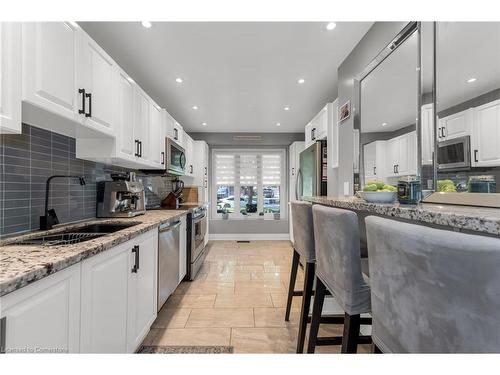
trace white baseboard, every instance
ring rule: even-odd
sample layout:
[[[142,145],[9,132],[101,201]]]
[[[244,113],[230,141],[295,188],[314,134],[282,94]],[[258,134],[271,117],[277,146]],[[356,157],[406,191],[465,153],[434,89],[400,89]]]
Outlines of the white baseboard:
[[[265,240],[289,240],[290,238],[289,233],[277,233],[275,234],[209,234],[209,240],[214,241],[220,240],[231,241],[242,241]]]

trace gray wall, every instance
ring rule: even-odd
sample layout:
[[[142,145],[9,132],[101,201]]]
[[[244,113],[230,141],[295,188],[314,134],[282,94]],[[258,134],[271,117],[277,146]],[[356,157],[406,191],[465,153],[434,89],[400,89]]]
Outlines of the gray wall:
[[[286,149],[286,170],[288,170],[288,147],[292,142],[304,140],[304,133],[189,133],[194,140],[205,140],[209,146],[210,150],[210,170],[212,170],[211,159],[211,152],[214,147],[221,148],[250,148],[254,147],[263,148],[277,148]],[[210,234],[220,235],[243,234],[287,234],[289,230],[288,225],[288,219],[276,220],[261,220],[257,219],[239,220],[231,220],[209,219],[209,230]],[[262,141],[236,141],[232,138],[236,135],[243,135],[262,136]],[[287,199],[288,194],[283,198]],[[211,175],[209,183],[211,184]],[[286,188],[288,192],[288,185]]]
[[[69,175],[84,175],[86,180],[86,185],[82,187],[77,181],[66,179],[55,179],[51,184],[51,192],[49,200],[49,208],[54,208],[61,223],[92,218],[96,217],[96,181],[110,179],[110,173],[114,172],[125,171],[125,169],[92,162],[75,158],[75,139],[45,130],[23,124],[21,135],[0,135],[0,237],[8,234],[39,229],[39,218],[44,211],[45,182],[48,177],[55,174]]]
[[[404,27],[408,23],[404,22],[376,22],[369,30],[349,55],[338,68],[338,88],[339,106],[341,106],[349,100],[351,101],[351,116],[339,125],[339,168],[328,175],[329,194],[334,195],[343,194],[343,185],[345,181],[349,182],[352,194],[353,178],[353,133],[354,117],[359,106],[359,99],[355,96],[354,77],[358,75],[367,65]]]

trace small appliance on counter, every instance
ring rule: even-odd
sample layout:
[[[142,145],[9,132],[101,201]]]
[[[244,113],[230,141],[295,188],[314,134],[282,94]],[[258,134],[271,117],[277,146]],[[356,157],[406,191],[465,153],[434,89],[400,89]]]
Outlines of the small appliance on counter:
[[[172,181],[173,187],[172,191],[163,199],[161,203],[161,207],[169,209],[179,209],[183,201],[183,196],[184,182],[178,178]]]
[[[398,193],[398,199],[399,203],[404,204],[418,204],[421,200],[421,194],[422,194],[420,178],[417,176],[408,176],[399,180],[397,189]]]
[[[111,174],[112,181],[102,181],[97,183],[97,217],[132,217],[146,213],[145,206],[145,194],[142,182],[135,181],[135,174],[131,173],[118,173],[116,174]]]
[[[496,193],[496,183],[495,179],[493,175],[481,175],[479,176],[470,176],[468,183],[468,192],[473,193]]]

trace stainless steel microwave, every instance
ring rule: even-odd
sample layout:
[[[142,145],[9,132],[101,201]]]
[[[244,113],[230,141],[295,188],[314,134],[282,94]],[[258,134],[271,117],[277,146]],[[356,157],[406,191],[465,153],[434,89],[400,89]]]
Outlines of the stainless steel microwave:
[[[170,138],[166,138],[166,170],[167,174],[172,175],[184,175],[185,173],[186,159],[185,152],[184,148],[183,148]]]
[[[437,157],[438,169],[439,171],[450,170],[466,170],[471,168],[471,159],[470,136],[466,136],[443,141],[438,143]]]

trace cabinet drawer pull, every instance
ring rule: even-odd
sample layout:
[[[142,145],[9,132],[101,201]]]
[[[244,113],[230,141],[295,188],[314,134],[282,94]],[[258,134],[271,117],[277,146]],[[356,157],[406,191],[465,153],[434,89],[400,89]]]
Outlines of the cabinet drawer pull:
[[[474,160],[477,164],[478,160],[478,150],[476,150],[478,149],[474,150]]]
[[[85,89],[79,89],[78,92],[80,94],[82,94],[82,108],[78,110],[78,113],[81,114],[85,114],[86,110],[86,96]]]
[[[139,245],[135,245],[132,249],[132,253],[136,254],[135,255],[134,265],[131,271],[133,273],[137,273],[139,269],[139,260],[140,256],[139,252],[140,250]]]
[[[161,158],[162,156],[161,160],[161,164],[164,165],[165,163],[165,153],[163,152],[161,152]]]
[[[91,117],[92,115],[92,95],[91,93],[87,93],[86,92],[85,97],[89,99],[89,109],[88,113],[85,113],[85,117]]]

